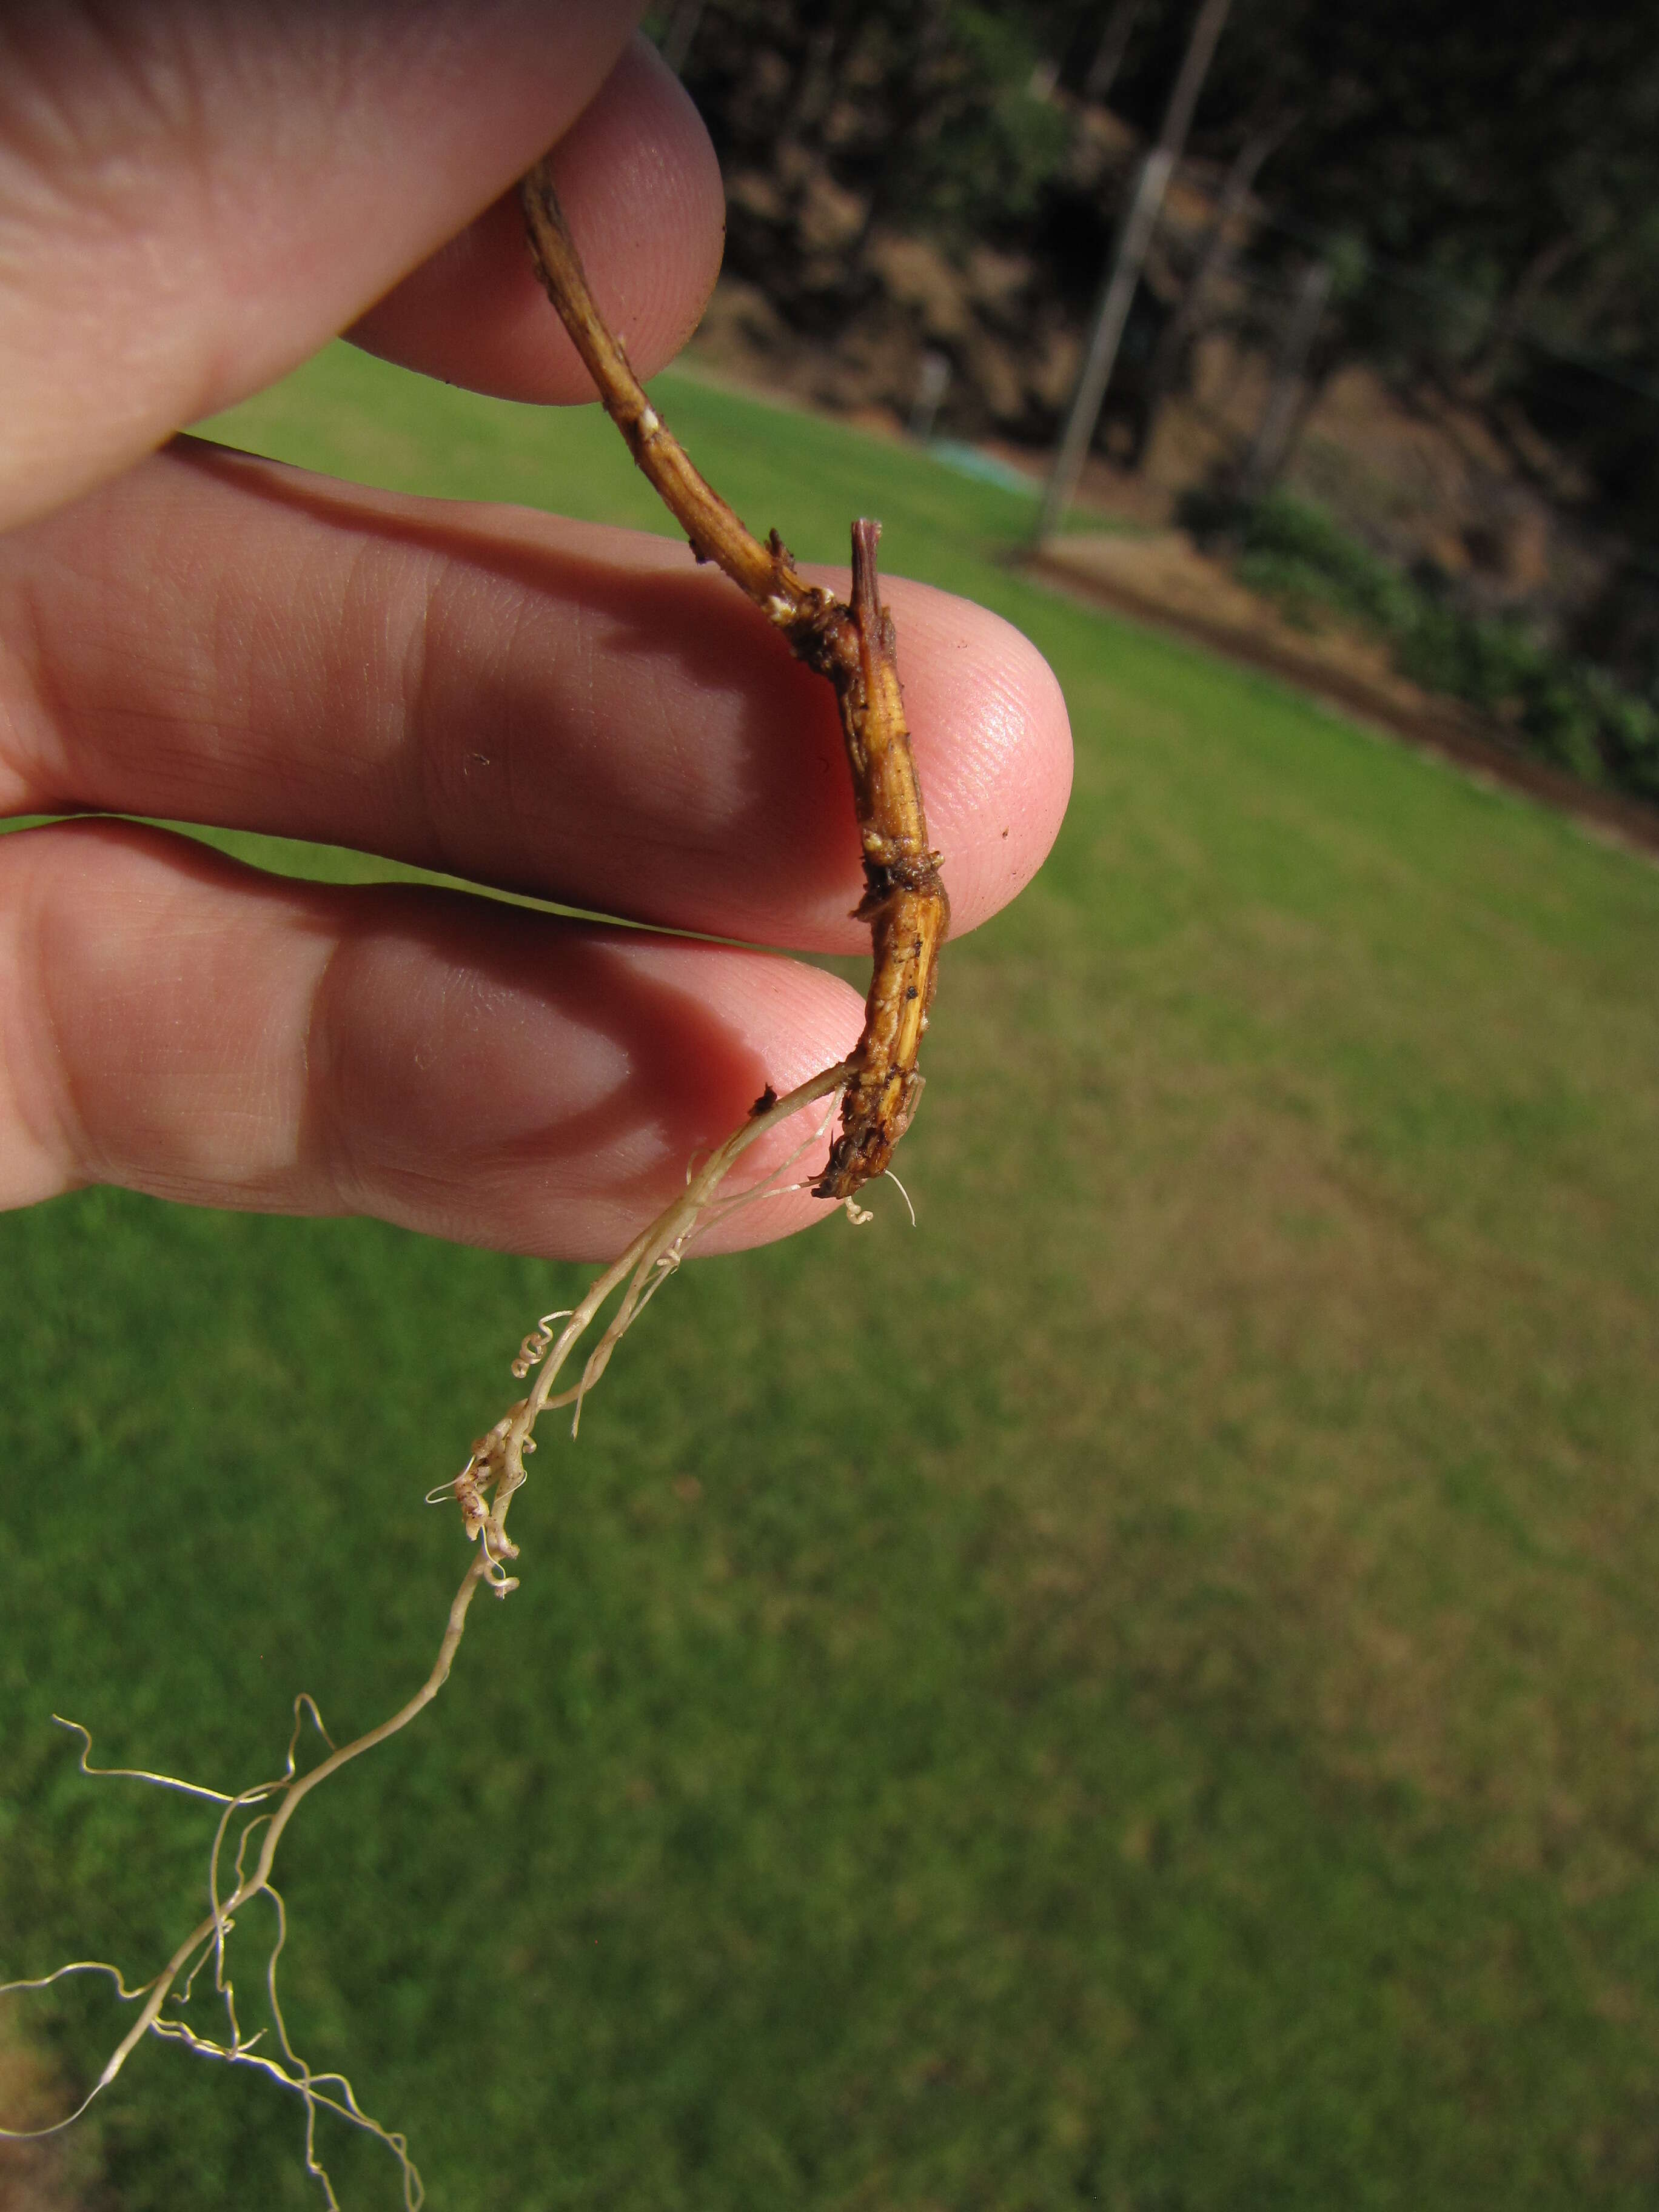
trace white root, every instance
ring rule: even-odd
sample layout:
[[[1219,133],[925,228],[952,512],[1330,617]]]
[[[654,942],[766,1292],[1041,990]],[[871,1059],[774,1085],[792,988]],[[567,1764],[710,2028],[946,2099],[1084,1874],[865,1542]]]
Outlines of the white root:
[[[480,1586],[503,1598],[519,1585],[505,1565],[520,1555],[505,1527],[510,1500],[526,1479],[524,1459],[535,1449],[534,1426],[544,1411],[572,1407],[574,1435],[586,1395],[603,1375],[617,1345],[701,1233],[742,1207],[803,1184],[783,1181],[828,1135],[836,1106],[857,1066],[849,1060],[825,1070],[781,1098],[770,1098],[688,1175],[685,1188],[592,1284],[575,1308],[544,1314],[524,1339],[511,1370],[519,1381],[538,1369],[533,1387],[477,1442],[460,1475],[426,1493],[429,1503],[458,1503],[465,1537],[478,1547],[453,1597],[434,1662],[421,1687],[388,1719],[343,1746],[334,1746],[313,1699],[300,1695],[282,1772],[232,1794],[147,1769],[93,1766],[90,1734],[81,1723],[53,1717],[82,1740],[78,1766],[90,1779],[124,1778],[203,1800],[221,1808],[208,1858],[209,1911],[152,1979],[131,1988],[118,1966],[99,1960],[75,1960],[40,1976],[0,1984],[0,1996],[46,1990],[74,1975],[97,1974],[110,1981],[120,2002],[141,2006],[85,2098],[59,2121],[36,2130],[0,2129],[0,2140],[39,2140],[70,2128],[115,2080],[145,2035],[179,2043],[199,2056],[258,2069],[299,2098],[303,2107],[305,2170],[318,2184],[329,2212],[341,2212],[332,2183],[317,2149],[317,2118],[326,2112],[385,2143],[399,2167],[405,2212],[419,2212],[425,2190],[404,2138],[364,2112],[347,2076],[313,2070],[292,2046],[278,1994],[278,1965],[287,1936],[287,1910],[271,1876],[283,1835],[305,1796],[345,1765],[401,1731],[435,1698],[447,1679]],[[268,1899],[276,1923],[262,1974],[270,2027],[243,2034],[227,1954],[238,1917],[258,1899]],[[814,1130],[769,1177],[728,1196],[723,1188],[739,1160],[763,1136],[821,1100],[830,1103]],[[228,2025],[222,2039],[206,2033],[180,2015],[209,1961]],[[614,1295],[622,1295],[573,1384],[555,1390],[560,1374]],[[315,1766],[299,1771],[299,1745],[308,1723],[327,1749]],[[237,1814],[263,1807],[239,1829],[227,1894],[221,1869]],[[270,2034],[275,2050],[258,2048]]]

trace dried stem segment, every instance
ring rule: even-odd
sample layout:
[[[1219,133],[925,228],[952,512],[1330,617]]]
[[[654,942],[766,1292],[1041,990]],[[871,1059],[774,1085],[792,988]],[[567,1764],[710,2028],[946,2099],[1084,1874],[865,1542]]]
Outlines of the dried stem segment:
[[[879,525],[864,520],[853,526],[853,599],[847,604],[801,578],[776,531],[760,541],[704,480],[656,412],[596,306],[544,161],[524,179],[522,196],[533,260],[540,277],[636,462],[685,532],[696,558],[717,564],[787,636],[798,656],[830,681],[836,692],[851,772],[867,889],[856,913],[872,927],[873,969],[854,1075],[844,1094],[842,1127],[816,1194],[844,1200],[884,1169],[915,1109],[923,1084],[916,1065],[950,915],[938,855],[931,850],[898,680],[894,624],[879,601],[876,556]]]

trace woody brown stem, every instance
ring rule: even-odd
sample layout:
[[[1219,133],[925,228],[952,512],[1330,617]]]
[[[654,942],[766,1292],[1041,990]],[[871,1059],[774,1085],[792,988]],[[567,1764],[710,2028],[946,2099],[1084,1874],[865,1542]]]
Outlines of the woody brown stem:
[[[880,525],[861,520],[852,527],[852,601],[845,602],[801,578],[776,531],[763,543],[703,479],[650,402],[596,306],[544,160],[524,179],[521,192],[534,266],[636,462],[686,533],[696,557],[718,565],[787,637],[797,655],[829,680],[836,693],[853,784],[866,888],[856,915],[872,927],[872,973],[861,1035],[843,1099],[842,1125],[816,1194],[848,1200],[866,1181],[884,1172],[915,1110],[923,1083],[915,1062],[935,988],[938,957],[948,929],[949,907],[936,854],[931,850],[898,679],[894,623],[879,600],[876,552]]]

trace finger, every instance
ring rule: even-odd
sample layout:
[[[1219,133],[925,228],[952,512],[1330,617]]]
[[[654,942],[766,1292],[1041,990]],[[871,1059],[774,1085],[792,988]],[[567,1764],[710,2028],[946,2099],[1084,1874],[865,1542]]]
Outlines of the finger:
[[[723,239],[724,198],[717,160],[695,108],[678,80],[644,40],[637,38],[558,148],[553,167],[560,198],[609,320],[642,375],[673,358],[694,331],[718,274]],[[591,400],[594,388],[531,268],[518,193],[513,189],[360,319],[349,334],[367,349],[456,384],[522,402]]]
[[[521,512],[417,501],[349,488],[209,447],[168,453],[0,548],[0,812],[96,808],[202,821],[343,843],[478,880],[669,926],[818,950],[857,951],[867,938],[850,916],[863,886],[847,769],[832,694],[732,586],[671,542]],[[1036,868],[1054,836],[1069,787],[1070,737],[1058,685],[1029,642],[993,615],[926,587],[890,581],[902,669],[933,842],[941,852],[958,932],[994,912]]]
[[[0,418],[0,526],[40,512],[112,472],[173,430],[271,381],[358,316],[493,203],[582,113],[626,48],[637,8],[605,0],[299,0],[285,9],[222,8],[212,0],[135,0],[94,9],[88,0],[35,0],[0,13],[0,317],[8,356],[8,406]],[[639,149],[620,161],[622,234],[650,236],[659,207],[678,226],[711,220],[709,198],[677,182],[684,160],[707,169],[708,152],[682,106],[654,163]],[[678,331],[700,302],[714,244],[708,238],[683,266],[665,253],[641,258],[640,295],[655,295],[658,329]],[[595,135],[613,156],[629,142],[628,89],[652,81],[636,61]],[[491,296],[485,276],[451,295],[463,301]],[[671,112],[659,89],[645,104],[647,126]],[[572,181],[594,190],[591,156],[579,155]]]
[[[368,1213],[459,1242],[570,1257],[611,1256],[682,1188],[689,1159],[732,1133],[768,1083],[781,1092],[846,1054],[860,1027],[857,995],[833,977],[773,957],[580,925],[463,895],[390,887],[345,891],[262,876],[181,838],[119,823],[56,825],[0,838],[0,1203],[25,1204],[80,1183],[105,1181],[189,1203],[291,1212]],[[757,1203],[711,1237],[708,1249],[732,1249],[783,1234],[824,1214],[824,1205],[799,1192]],[[781,1133],[755,1153],[763,1168],[791,1150]]]

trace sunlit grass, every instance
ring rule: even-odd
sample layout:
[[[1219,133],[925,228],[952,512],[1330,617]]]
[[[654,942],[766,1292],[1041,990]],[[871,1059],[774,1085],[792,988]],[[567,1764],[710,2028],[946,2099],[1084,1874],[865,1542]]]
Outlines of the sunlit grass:
[[[906,1176],[921,1213],[687,1271],[623,1348],[573,1451],[548,1443],[515,1516],[525,1587],[478,1622],[443,1705],[306,1810],[294,1832],[292,2013],[317,2063],[347,2061],[372,2108],[404,2126],[444,2207],[1511,2207],[1648,2205],[1659,2160],[1659,1700],[1652,1656],[1659,1630],[1659,872],[1249,677],[1041,593],[1002,562],[1030,504],[901,449],[670,376],[659,400],[728,496],[808,558],[842,558],[851,514],[880,513],[889,565],[988,600],[1035,637],[1066,684],[1080,753],[1074,810],[1048,871],[1018,907],[950,952]],[[8,1366],[0,1522],[0,1965],[20,1971],[91,1949],[142,1962],[196,1904],[204,1835],[189,1809],[77,1779],[50,1710],[87,1721],[105,1754],[232,1784],[267,1770],[301,1686],[344,1729],[372,1722],[424,1672],[461,1559],[453,1522],[418,1504],[501,1399],[518,1336],[574,1277],[358,1224],[224,1218],[92,1193],[0,1226]],[[389,485],[660,525],[603,422],[483,404],[337,349],[220,428],[244,444]],[[153,2050],[124,2077],[103,2140],[124,2209],[301,2205],[295,2114],[264,2087]],[[902,1388],[876,1322],[901,1261],[910,1330]],[[385,866],[238,839],[272,864],[386,874]],[[344,2152],[356,2204],[391,2203],[391,2170]]]

